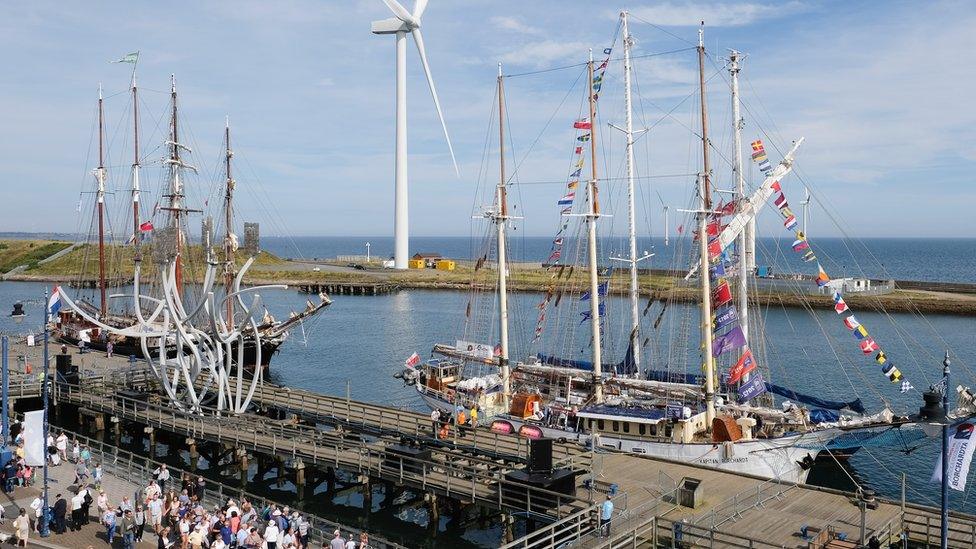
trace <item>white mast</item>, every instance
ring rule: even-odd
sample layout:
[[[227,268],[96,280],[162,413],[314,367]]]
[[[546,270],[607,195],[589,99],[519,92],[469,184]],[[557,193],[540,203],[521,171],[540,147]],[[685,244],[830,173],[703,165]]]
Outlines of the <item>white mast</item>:
[[[733,119],[734,170],[740,211],[746,200],[745,180],[743,172],[741,134],[744,123],[740,113],[739,88],[738,78],[740,69],[739,63],[741,58],[739,51],[731,50],[730,55],[730,66]],[[755,261],[748,248],[749,244],[749,227],[755,223],[752,219],[745,230],[739,237],[738,246],[740,254],[738,274],[739,282],[738,309],[739,325],[746,341],[748,341],[749,324],[748,319],[748,279],[750,271],[750,263]],[[747,373],[742,379],[748,380]]]
[[[807,235],[809,212],[809,206],[811,198],[808,188],[804,187],[805,197],[801,203],[802,207],[802,230],[804,235]]]
[[[141,239],[140,220],[140,177],[139,142],[138,107],[138,102],[137,87],[135,75],[135,67],[133,67],[131,86],[133,105],[134,145],[134,155],[132,167],[132,199],[133,217],[133,243],[136,251],[135,256],[139,258],[140,252]]]
[[[504,408],[508,410],[511,393],[509,363],[507,283],[506,232],[506,222],[508,217],[507,204],[504,134],[505,109],[503,78],[501,64],[499,62],[497,79],[499,112],[499,135],[500,177],[496,195],[497,209],[494,215],[497,232],[499,312],[500,350],[499,363],[503,387]]]
[[[105,274],[105,252],[104,229],[104,213],[106,170],[104,160],[104,119],[102,87],[99,83],[98,112],[99,150],[99,164],[95,172],[97,187],[96,195],[98,224],[99,252],[99,264],[100,318],[104,319],[107,315],[106,281]]]
[[[630,292],[632,327],[630,334],[630,348],[632,352],[636,372],[640,372],[640,336],[639,296],[636,235],[634,179],[633,169],[634,161],[633,147],[634,141],[632,122],[631,79],[631,67],[630,56],[633,40],[629,32],[627,12],[622,10],[621,15],[624,38],[624,72],[625,94],[626,128],[626,170],[628,185],[628,202],[629,206],[628,217],[629,234]]]
[[[664,219],[664,245],[667,246],[669,245],[669,207],[665,205],[663,209]]]
[[[710,430],[715,417],[714,394],[714,360],[712,354],[711,301],[711,294],[707,226],[708,213],[711,209],[710,186],[709,143],[707,133],[707,106],[705,90],[703,28],[700,28],[698,50],[702,133],[703,169],[699,182],[699,192],[701,199],[701,208],[699,215],[700,266],[699,273],[702,283],[702,293],[701,320],[705,374],[706,428]]]
[[[596,116],[593,84],[594,70],[592,50],[590,50],[588,67],[589,87],[589,117],[591,124],[590,135],[591,163],[591,178],[588,183],[588,193],[589,211],[587,216],[588,232],[588,253],[590,284],[590,293],[591,315],[594,400],[598,403],[603,402],[600,311],[599,283],[598,278],[596,225],[599,215],[599,209],[597,189],[596,140]]]

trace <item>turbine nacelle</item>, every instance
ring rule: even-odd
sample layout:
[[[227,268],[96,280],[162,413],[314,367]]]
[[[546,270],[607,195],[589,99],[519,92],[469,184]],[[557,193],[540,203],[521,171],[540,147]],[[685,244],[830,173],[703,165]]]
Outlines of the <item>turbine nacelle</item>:
[[[371,31],[375,34],[394,34],[400,32],[409,32],[415,27],[413,27],[396,17],[386,19],[372,22],[371,25]]]

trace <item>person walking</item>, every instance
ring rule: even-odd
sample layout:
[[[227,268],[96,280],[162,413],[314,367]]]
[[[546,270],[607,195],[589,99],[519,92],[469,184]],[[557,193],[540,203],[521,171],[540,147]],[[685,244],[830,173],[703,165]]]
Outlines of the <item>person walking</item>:
[[[17,539],[17,546],[27,547],[30,529],[30,521],[27,515],[26,509],[21,508],[18,516],[13,523],[15,530],[15,535]]]
[[[328,545],[328,549],[345,549],[346,541],[342,537],[340,532],[337,528],[334,533],[334,537]],[[322,547],[325,547],[324,543]]]
[[[440,410],[435,408],[431,413],[430,417],[432,424],[432,436],[437,438],[439,429],[439,425],[441,417],[441,413]]]
[[[156,481],[159,486],[162,493],[165,493],[165,489],[166,483],[170,478],[170,474],[166,464],[162,464],[153,472],[156,476]]]
[[[125,509],[124,512],[121,523],[121,531],[124,549],[133,549],[135,541],[135,521],[132,509]]]
[[[148,510],[144,509],[141,504],[137,504],[136,509],[133,515],[134,525],[134,541],[141,544],[144,531],[147,521]]]
[[[101,519],[103,524],[106,528],[106,532],[108,544],[112,546],[117,526],[115,511],[109,508],[104,511]]]
[[[62,431],[55,440],[55,443],[57,450],[59,456],[62,461],[68,461],[67,449],[68,443],[68,438],[64,432]]]
[[[79,489],[78,493],[71,498],[71,528],[73,532],[80,529],[82,525],[82,520],[81,515],[84,503],[83,489]]]
[[[600,523],[601,537],[610,537],[610,526],[614,505],[610,496],[609,493],[601,506],[600,517]]]
[[[478,408],[477,404],[473,404],[470,410],[470,417],[471,427],[475,429],[478,427]]]
[[[277,544],[280,533],[277,523],[273,520],[270,520],[264,532],[264,539],[268,549],[277,549]]]

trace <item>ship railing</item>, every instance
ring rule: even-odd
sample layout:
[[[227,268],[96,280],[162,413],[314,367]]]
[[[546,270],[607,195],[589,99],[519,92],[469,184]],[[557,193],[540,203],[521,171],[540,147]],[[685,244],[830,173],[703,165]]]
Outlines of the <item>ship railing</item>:
[[[147,486],[150,480],[155,478],[154,471],[160,467],[163,463],[144,456],[137,455],[100,440],[92,438],[64,429],[59,429],[89,448],[94,459],[100,462],[105,472],[118,478],[142,486]],[[275,501],[208,478],[203,501],[206,506],[224,506],[230,498],[240,502],[246,499],[256,509],[262,509],[269,506],[285,507]],[[309,522],[309,539],[315,544],[328,542],[333,536],[333,532],[337,529],[344,533],[358,532],[361,528],[354,528],[305,512],[291,504],[292,508],[299,511],[303,518]],[[407,549],[401,545],[374,535],[370,533],[370,545],[382,549]],[[191,472],[168,466],[173,478],[181,478],[187,474],[198,475]],[[134,493],[134,501],[143,501],[143,488]]]
[[[550,519],[559,519],[593,503],[589,498],[539,488],[507,478],[506,474],[514,470],[489,459],[483,459],[471,454],[435,448],[419,448],[420,452],[339,430],[329,431],[313,426],[293,424],[286,425],[258,416],[217,415],[213,409],[205,409],[200,413],[186,413],[172,407],[118,395],[107,397],[80,390],[78,386],[59,384],[56,389],[57,398],[99,412],[202,440],[232,444],[309,465],[339,467],[410,485],[421,489]]]
[[[764,508],[768,502],[782,500],[785,493],[795,488],[797,484],[788,484],[775,479],[770,479],[753,487],[735,494],[717,505],[708,513],[693,520],[696,524],[703,525],[707,524],[714,529],[727,522],[734,522],[742,518],[743,513],[755,509]]]

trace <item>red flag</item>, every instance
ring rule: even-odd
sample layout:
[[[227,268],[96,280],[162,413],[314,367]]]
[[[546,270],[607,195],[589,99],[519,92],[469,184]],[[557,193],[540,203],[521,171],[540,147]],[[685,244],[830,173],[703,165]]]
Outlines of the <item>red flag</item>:
[[[581,119],[583,120],[578,120],[574,123],[573,127],[576,129],[584,129],[588,130],[592,128],[592,125],[589,119]]]
[[[771,186],[772,189],[777,192],[782,192],[781,189],[780,182],[778,181],[774,181]]]
[[[722,283],[717,286],[713,293],[713,307],[718,307],[724,305],[732,300],[732,294],[728,282],[723,280]]]
[[[746,348],[737,363],[730,369],[729,378],[729,383],[736,383],[740,381],[741,377],[753,371],[756,367],[756,363],[753,355],[750,349]]]
[[[717,214],[721,216],[730,215],[734,213],[736,205],[734,201],[731,201],[721,206],[717,210]]]
[[[864,354],[870,354],[875,351],[879,351],[879,345],[870,337],[860,342],[860,348]]]
[[[713,239],[708,245],[709,258],[713,259],[719,256],[722,251],[721,244],[718,239]]]
[[[582,146],[577,146],[575,149],[575,154],[581,154],[582,152]]]
[[[139,228],[140,228],[140,231],[146,232],[154,230],[153,229],[153,225],[152,223],[147,221],[147,222],[142,223]]]
[[[404,364],[409,367],[413,367],[420,363],[420,357],[415,351],[409,358],[405,360]]]

